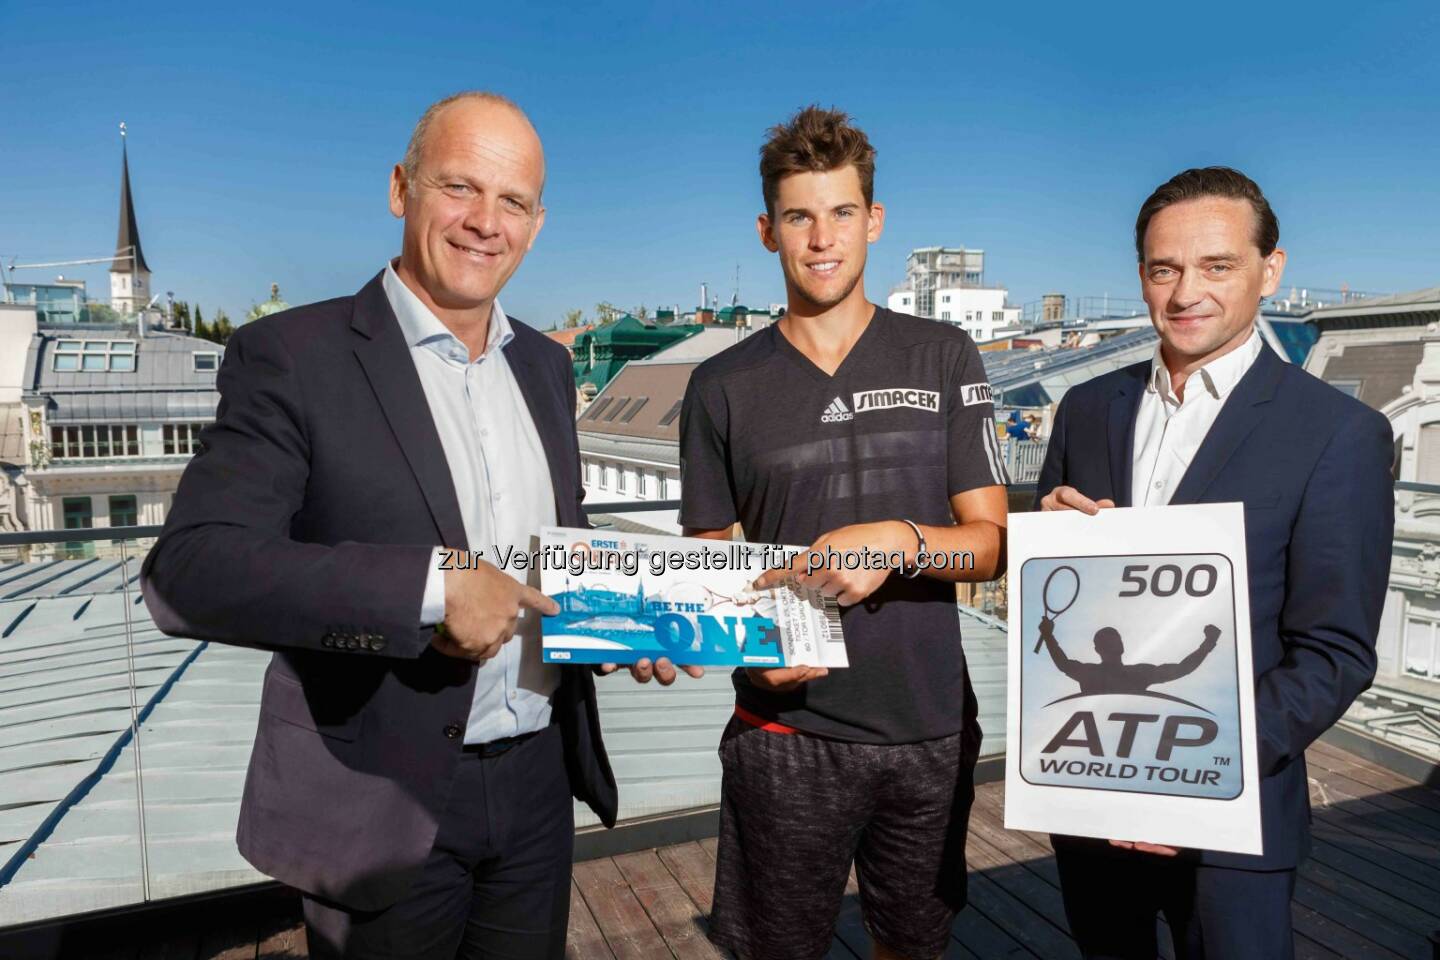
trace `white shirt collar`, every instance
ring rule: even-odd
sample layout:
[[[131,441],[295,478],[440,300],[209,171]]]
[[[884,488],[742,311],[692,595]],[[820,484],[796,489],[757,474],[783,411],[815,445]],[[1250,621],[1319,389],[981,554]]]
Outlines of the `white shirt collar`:
[[[1252,327],[1251,335],[1243,344],[1200,368],[1188,378],[1188,382],[1194,383],[1198,377],[1204,388],[1214,399],[1223,400],[1240,381],[1263,349],[1264,344],[1257,327]],[[1170,404],[1179,405],[1172,388],[1170,374],[1161,352],[1162,344],[1158,342],[1152,360],[1150,375],[1147,384],[1147,391],[1158,394]]]
[[[382,284],[408,346],[423,346],[461,362],[468,362],[468,351],[463,344],[434,314],[398,276],[393,261],[386,263]],[[504,348],[514,337],[513,328],[498,299],[493,303],[486,345],[480,359],[491,356],[493,351]]]

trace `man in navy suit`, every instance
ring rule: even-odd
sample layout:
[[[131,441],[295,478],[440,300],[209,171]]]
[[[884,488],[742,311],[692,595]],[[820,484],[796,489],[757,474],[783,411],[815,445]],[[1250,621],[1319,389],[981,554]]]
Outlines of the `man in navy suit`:
[[[505,314],[496,298],[543,226],[544,157],[538,137],[520,108],[495,94],[467,92],[427,109],[391,179],[390,208],[405,221],[401,253],[354,296],[306,306],[245,325],[230,340],[219,376],[220,408],[182,479],[162,535],[143,565],[143,592],[156,623],[168,633],[271,650],[237,835],[240,851],[258,869],[302,890],[312,957],[562,957],[568,915],[574,796],[587,802],[607,826],[616,820],[616,785],[602,745],[591,673],[541,663],[538,616],[558,609],[515,569],[499,569],[493,547],[526,550],[541,525],[585,526],[571,364],[567,350]],[[643,670],[668,683],[675,670],[659,662]]]
[[[1160,341],[1153,359],[1105,375],[1070,390],[1061,402],[1036,491],[1041,510],[1076,509],[1092,515],[1102,508],[1238,501],[1244,503],[1264,852],[1258,856],[1172,848],[1121,837],[1108,842],[1058,836],[1053,838],[1071,930],[1087,957],[1156,957],[1156,913],[1165,914],[1178,958],[1273,958],[1293,956],[1290,911],[1296,868],[1309,851],[1309,808],[1304,750],[1340,717],[1376,672],[1375,641],[1386,586],[1393,529],[1392,432],[1387,418],[1276,357],[1254,327],[1260,300],[1277,290],[1285,262],[1276,217],[1256,183],[1231,168],[1187,169],[1158,188],[1140,209],[1135,235],[1141,285]]]

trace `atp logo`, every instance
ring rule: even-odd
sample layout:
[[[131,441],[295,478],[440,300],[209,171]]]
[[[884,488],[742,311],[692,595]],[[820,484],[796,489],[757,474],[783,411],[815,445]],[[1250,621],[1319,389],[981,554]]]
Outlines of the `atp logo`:
[[[1021,569],[1021,775],[1031,784],[1229,800],[1241,793],[1240,682],[1238,667],[1233,565],[1222,554],[1172,554],[1168,555],[1031,558]]]

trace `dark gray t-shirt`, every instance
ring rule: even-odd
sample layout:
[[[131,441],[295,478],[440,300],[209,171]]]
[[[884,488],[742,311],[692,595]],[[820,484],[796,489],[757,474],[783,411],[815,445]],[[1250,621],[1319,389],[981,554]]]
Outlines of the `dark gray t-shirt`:
[[[949,496],[972,489],[1007,482],[995,431],[990,391],[978,350],[968,334],[953,326],[876,308],[871,321],[833,376],[823,373],[772,325],[699,365],[690,379],[681,415],[682,526],[717,530],[739,521],[749,541],[807,546],[829,531],[853,524],[905,518],[926,525],[953,525]],[[908,580],[892,574],[864,603],[841,609],[850,666],[784,695],[762,691],[751,685],[742,669],[733,675],[738,704],[751,712],[813,734],[857,742],[890,744],[932,739],[958,733],[976,714],[965,667],[953,584],[922,575]]]

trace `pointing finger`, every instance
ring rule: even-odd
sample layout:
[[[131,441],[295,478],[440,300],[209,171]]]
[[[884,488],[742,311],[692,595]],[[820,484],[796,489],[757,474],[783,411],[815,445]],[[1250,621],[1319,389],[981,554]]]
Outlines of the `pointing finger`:
[[[534,609],[547,616],[554,616],[560,612],[560,607],[556,601],[540,591],[526,585],[520,585],[519,603],[522,607]]]

